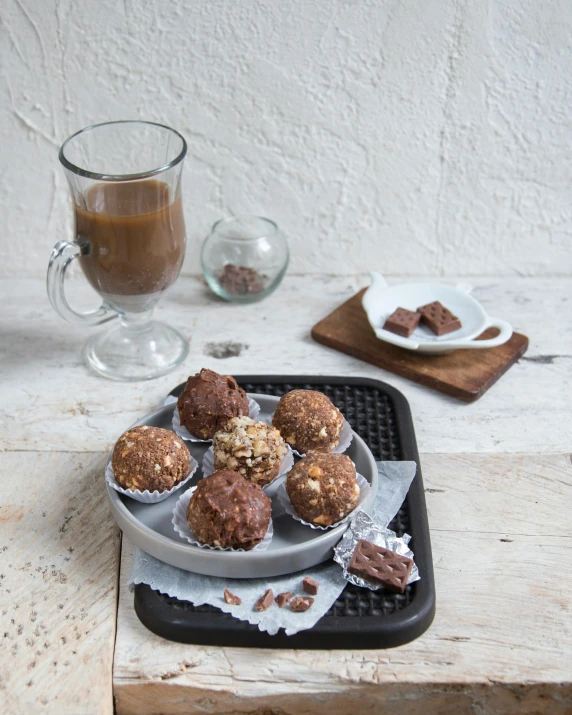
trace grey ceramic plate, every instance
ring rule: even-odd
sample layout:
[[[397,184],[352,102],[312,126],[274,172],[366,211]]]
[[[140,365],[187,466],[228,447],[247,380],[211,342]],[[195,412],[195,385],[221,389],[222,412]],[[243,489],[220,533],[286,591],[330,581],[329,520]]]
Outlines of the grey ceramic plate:
[[[162,561],[183,569],[207,575],[231,578],[252,578],[276,576],[301,570],[332,558],[334,545],[339,541],[347,527],[347,523],[326,531],[312,529],[299,523],[286,514],[274,518],[274,536],[267,551],[236,552],[202,549],[183,540],[175,531],[171,522],[173,509],[183,491],[195,485],[202,476],[200,468],[189,484],[165,500],[155,504],[142,504],[119,493],[106,484],[106,488],[114,518],[127,537],[143,550]],[[377,469],[373,455],[362,439],[354,432],[353,439],[346,453],[354,462],[358,471],[370,482],[372,489],[363,507],[367,509],[374,500],[378,483]],[[174,403],[160,408],[149,414],[133,425],[149,425],[170,429]],[[272,414],[278,401],[276,396],[250,394],[261,406],[260,420]],[[187,442],[192,454],[200,464],[209,444]],[[269,494],[273,499],[273,513],[281,510],[272,489]]]

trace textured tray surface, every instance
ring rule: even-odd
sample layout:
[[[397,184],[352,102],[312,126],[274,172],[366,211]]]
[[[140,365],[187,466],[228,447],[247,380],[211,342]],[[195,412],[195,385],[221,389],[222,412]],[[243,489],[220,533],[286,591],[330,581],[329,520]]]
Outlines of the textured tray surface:
[[[409,641],[421,634],[430,624],[434,611],[434,585],[430,545],[421,474],[409,408],[401,393],[381,382],[351,378],[236,378],[246,391],[280,396],[289,390],[298,388],[317,389],[325,393],[344,414],[353,428],[366,442],[377,460],[415,460],[418,464],[418,471],[406,500],[389,527],[401,535],[406,532],[413,536],[411,544],[423,580],[407,586],[403,596],[380,590],[375,592],[348,584],[339,598],[313,629],[288,638],[280,633],[275,636],[268,636],[249,624],[238,621],[210,605],[196,607],[189,603],[154,592],[146,585],[137,586],[135,593],[135,607],[142,622],[160,635],[185,642],[248,646],[305,648],[354,647],[389,647]],[[344,644],[337,640],[343,633]],[[209,628],[204,620],[208,613]],[[178,394],[182,386],[172,392]]]

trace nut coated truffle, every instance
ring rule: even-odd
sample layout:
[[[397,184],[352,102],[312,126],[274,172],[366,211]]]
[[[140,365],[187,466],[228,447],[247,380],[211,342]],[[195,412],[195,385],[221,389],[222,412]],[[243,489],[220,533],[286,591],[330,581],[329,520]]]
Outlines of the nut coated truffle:
[[[355,465],[347,455],[335,454],[326,454],[314,452],[298,462],[288,474],[286,484],[286,490],[296,514],[305,521],[320,526],[330,526],[344,518],[356,508],[360,494],[360,489],[356,479]]]
[[[200,542],[212,546],[250,550],[264,538],[270,522],[271,514],[271,501],[258,485],[252,484],[235,471],[221,470],[201,480],[191,498],[187,511],[187,520],[190,528]]]
[[[249,409],[248,399],[245,392],[238,385],[233,377],[221,375],[204,367],[198,374],[189,377],[185,387],[178,399],[177,404],[181,423],[193,435],[201,439],[211,439],[218,430],[226,426],[230,418],[238,416],[248,415]]]
[[[147,426],[139,426],[129,430],[120,437],[114,448],[111,462],[116,480],[125,489],[145,491],[168,491],[188,476],[190,469],[190,453],[182,439],[169,430]]]
[[[235,417],[230,420],[225,428],[215,434],[213,439],[214,469],[229,469],[237,471],[244,477],[254,483],[263,486],[272,481],[279,473],[281,461],[287,451],[287,447],[278,430],[260,421],[255,421],[248,417]]]
[[[281,397],[274,415],[272,423],[280,432],[285,441],[301,453],[307,453],[311,451],[319,451],[328,452],[338,444],[344,418],[342,414],[334,405],[326,395],[317,391],[297,389],[289,392]]]

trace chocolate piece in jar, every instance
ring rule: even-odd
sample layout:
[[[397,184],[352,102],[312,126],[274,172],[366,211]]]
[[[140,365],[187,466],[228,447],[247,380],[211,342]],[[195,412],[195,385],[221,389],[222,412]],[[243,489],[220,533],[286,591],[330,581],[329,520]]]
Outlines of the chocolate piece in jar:
[[[310,609],[314,602],[314,599],[310,597],[295,597],[290,603],[290,610],[297,612],[304,612]]]
[[[311,390],[296,389],[289,392],[281,397],[273,417],[272,423],[280,432],[285,441],[300,453],[315,451],[329,452],[338,444],[344,419],[342,414],[329,399],[326,395],[320,392]]]
[[[347,568],[348,572],[375,585],[381,586],[398,593],[404,593],[407,582],[413,566],[413,560],[363,539],[357,543]]]
[[[214,468],[235,470],[248,480],[261,486],[268,484],[279,474],[281,461],[287,451],[287,447],[278,430],[260,421],[255,421],[248,417],[237,417],[229,420],[226,426],[215,434],[213,438]]]
[[[266,276],[261,274],[253,268],[231,264],[226,264],[218,276],[219,285],[230,294],[235,295],[257,294],[263,291],[265,287]]]
[[[189,503],[186,516],[190,528],[200,543],[225,548],[238,548],[249,550],[262,541],[269,527],[271,515],[271,501],[264,493],[260,487],[246,480],[236,472],[222,469],[199,481]]]
[[[403,337],[410,337],[419,324],[422,315],[418,312],[415,312],[399,307],[387,318],[382,328]]]
[[[132,428],[121,435],[114,448],[111,463],[116,480],[122,488],[130,490],[168,492],[190,474],[190,453],[183,440],[169,430],[144,425]]]
[[[357,482],[355,466],[348,456],[340,454],[326,454],[314,452],[298,462],[288,474],[286,481],[286,489],[293,508],[297,515],[306,522],[320,526],[331,526],[344,518],[356,508],[361,493]]]
[[[221,375],[211,370],[203,368],[198,374],[189,377],[183,391],[179,397],[177,403],[181,424],[193,435],[201,439],[211,439],[218,430],[224,427],[232,417],[248,415],[249,409],[248,399],[245,392],[238,385],[233,377]]]
[[[462,327],[460,319],[438,301],[434,301],[417,309],[421,316],[422,323],[426,325],[438,336],[450,333]]]

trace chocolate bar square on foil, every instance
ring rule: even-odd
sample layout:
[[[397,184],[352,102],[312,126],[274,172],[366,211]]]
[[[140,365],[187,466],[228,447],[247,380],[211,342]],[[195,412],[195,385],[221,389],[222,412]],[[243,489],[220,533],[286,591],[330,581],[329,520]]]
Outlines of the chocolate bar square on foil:
[[[403,593],[413,566],[413,560],[372,543],[363,539],[358,542],[347,569],[351,573],[373,584],[379,585],[398,593]]]

